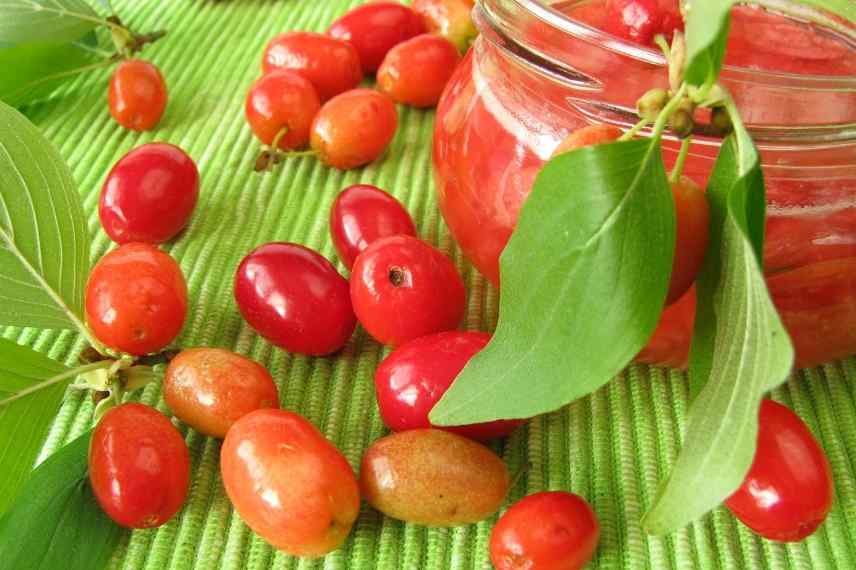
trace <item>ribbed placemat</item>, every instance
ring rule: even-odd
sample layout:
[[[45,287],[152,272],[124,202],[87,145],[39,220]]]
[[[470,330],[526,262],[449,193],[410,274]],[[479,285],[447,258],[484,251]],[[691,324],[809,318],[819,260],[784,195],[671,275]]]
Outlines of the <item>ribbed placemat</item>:
[[[106,110],[107,70],[81,77],[52,100],[24,109],[70,163],[84,199],[96,260],[110,247],[96,214],[99,189],[111,165],[129,149],[156,139],[180,145],[196,160],[201,172],[201,197],[190,227],[170,249],[187,276],[192,306],[180,343],[184,346],[224,346],[248,355],[267,366],[279,385],[282,406],[303,413],[337,444],[355,468],[366,445],[384,433],[373,394],[373,372],[386,351],[359,329],[341,354],[328,359],[290,355],[261,340],[240,318],[232,296],[232,274],[243,255],[258,244],[275,240],[296,241],[336,259],[327,228],[327,210],[341,188],[357,182],[373,183],[395,194],[415,217],[421,236],[454,256],[469,288],[468,329],[491,331],[496,324],[497,292],[462,258],[436,208],[429,161],[433,113],[401,108],[399,133],[384,159],[362,170],[344,173],[325,168],[312,158],[289,159],[274,173],[259,176],[251,171],[258,146],[244,120],[242,99],[258,72],[261,49],[271,36],[284,30],[321,30],[356,1],[342,0],[126,0],[113,2],[123,20],[139,32],[167,28],[169,35],[143,53],[164,72],[170,91],[169,107],[158,129],[139,135],[116,126]],[[601,521],[602,537],[593,568],[856,568],[856,359],[796,374],[773,396],[793,408],[808,424],[825,448],[835,475],[836,505],[822,529],[805,542],[785,546],[758,539],[721,508],[697,523],[666,538],[647,537],[638,523],[676,454],[688,399],[683,374],[635,365],[599,392],[558,412],[535,419],[497,448],[513,472],[529,464],[509,500],[543,489],[568,489],[589,499]],[[319,561],[298,560],[277,552],[251,533],[230,507],[218,472],[219,443],[182,427],[193,456],[192,488],[185,509],[162,529],[131,533],[115,552],[111,567],[129,569],[401,568],[405,569],[488,568],[487,541],[495,518],[476,525],[444,530],[401,524],[365,507],[343,549]],[[46,444],[43,456],[87,428],[93,405],[82,393],[69,393]],[[61,359],[76,354],[82,343],[74,334],[5,328],[3,335]],[[150,385],[135,397],[167,413],[157,385]]]

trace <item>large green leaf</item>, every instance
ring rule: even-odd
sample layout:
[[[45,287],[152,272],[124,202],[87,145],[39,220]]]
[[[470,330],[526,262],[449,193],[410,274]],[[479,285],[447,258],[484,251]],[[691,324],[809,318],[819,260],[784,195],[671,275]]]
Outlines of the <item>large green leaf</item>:
[[[98,60],[98,56],[80,42],[64,43],[39,42],[0,48],[0,69],[4,70],[0,77],[0,100],[15,106],[46,96],[52,92],[65,81],[76,76],[76,71],[92,64]],[[87,37],[95,35],[89,33]]]
[[[0,570],[96,570],[105,567],[124,530],[113,522],[102,512],[93,495],[88,480],[88,450],[91,433],[86,433],[57,451],[34,471],[11,508],[0,519]]]
[[[0,0],[0,42],[13,44],[48,41],[53,42],[66,42],[78,39],[90,30],[104,23],[98,14],[83,0]]]
[[[685,428],[685,441],[670,475],[642,523],[648,532],[661,535],[682,527],[717,506],[740,486],[753,461],[756,445],[760,402],[765,393],[784,381],[792,368],[794,357],[793,347],[770,298],[761,268],[765,214],[765,193],[759,158],[750,138],[738,118],[735,122],[735,132],[724,141],[707,189],[711,210],[711,239],[697,287],[698,305],[690,359],[690,381],[691,403]]]
[[[21,486],[31,471],[53,420],[61,403],[66,387],[66,383],[58,383],[38,392],[0,407],[0,463],[3,475],[0,479],[0,514],[4,511],[19,491]],[[69,371],[65,366],[29,348],[5,339],[0,339],[0,400],[21,389]]]
[[[656,324],[666,296],[674,247],[675,231],[674,207],[661,157],[659,139],[622,142],[579,149],[551,160],[540,173],[515,230],[501,258],[501,297],[498,328],[490,344],[471,360],[431,413],[431,421],[443,425],[465,424],[503,418],[524,418],[551,411],[602,386],[621,370],[645,344]]]
[[[0,103],[0,325],[27,326],[47,328],[77,328],[85,333],[82,316],[83,296],[88,272],[90,242],[80,200],[71,173],[57,151],[24,116],[4,103]]]

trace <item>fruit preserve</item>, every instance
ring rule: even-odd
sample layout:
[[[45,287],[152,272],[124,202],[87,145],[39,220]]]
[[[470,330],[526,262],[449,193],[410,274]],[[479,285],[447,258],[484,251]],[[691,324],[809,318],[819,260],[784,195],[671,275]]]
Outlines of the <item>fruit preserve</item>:
[[[655,33],[669,34],[682,26],[675,0],[599,0],[551,3],[544,0],[483,0],[473,11],[481,35],[451,80],[440,103],[435,124],[434,159],[439,204],[451,232],[473,264],[495,284],[499,281],[498,258],[514,227],[520,209],[541,166],[572,131],[590,124],[605,123],[628,129],[636,122],[635,101],[652,87],[669,87],[665,57],[649,42]],[[856,28],[830,15],[783,0],[764,0],[777,10],[743,6],[735,8],[722,83],[731,91],[761,153],[768,198],[764,267],[773,299],[796,345],[798,365],[807,366],[856,353]],[[686,365],[694,310],[694,291],[666,309],[654,337],[639,357],[641,361],[680,367]],[[720,140],[696,136],[684,172],[703,187],[712,168]],[[637,14],[612,3],[641,5],[664,11],[650,20],[615,22],[616,14]],[[668,168],[674,162],[679,144],[666,139],[663,152]]]

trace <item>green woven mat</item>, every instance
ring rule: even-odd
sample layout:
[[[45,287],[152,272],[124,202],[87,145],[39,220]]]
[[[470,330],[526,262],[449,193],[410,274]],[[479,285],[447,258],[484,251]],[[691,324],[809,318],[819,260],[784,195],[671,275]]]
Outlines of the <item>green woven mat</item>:
[[[267,39],[280,31],[299,29],[320,30],[355,2],[344,0],[127,0],[114,2],[124,21],[140,31],[168,28],[168,38],[146,49],[145,56],[161,66],[170,88],[170,104],[157,131],[140,135],[119,128],[108,115],[106,101],[107,70],[80,78],[56,98],[24,110],[69,161],[84,198],[96,259],[111,247],[96,218],[98,191],[111,165],[129,149],[155,139],[179,144],[195,158],[201,171],[201,197],[189,229],[170,249],[187,276],[193,306],[179,344],[229,347],[266,364],[278,383],[282,405],[306,416],[335,442],[355,468],[367,444],[385,433],[373,395],[373,371],[386,352],[360,329],[341,354],[331,359],[289,355],[258,338],[241,320],[232,297],[232,274],[243,255],[256,245],[273,240],[297,241],[336,259],[327,231],[327,211],[339,190],[355,182],[374,183],[394,193],[415,217],[421,236],[454,255],[470,291],[466,328],[491,331],[496,323],[497,294],[461,256],[440,217],[434,200],[429,159],[433,113],[400,108],[401,125],[387,157],[363,170],[346,173],[329,170],[310,158],[287,160],[276,173],[261,176],[250,172],[258,147],[243,119],[243,97],[259,68],[260,53]],[[773,396],[795,409],[821,441],[834,470],[836,506],[819,532],[801,544],[779,545],[756,538],[722,508],[695,524],[666,538],[646,537],[638,523],[677,452],[687,401],[685,379],[680,373],[635,366],[597,393],[549,416],[536,418],[497,448],[513,473],[528,463],[530,467],[508,500],[544,489],[568,489],[590,500],[603,526],[600,546],[592,568],[856,568],[856,359],[797,374]],[[250,531],[230,507],[218,471],[219,443],[184,428],[193,459],[193,483],[185,509],[160,530],[134,532],[117,548],[111,567],[129,569],[405,568],[489,568],[486,545],[495,519],[456,529],[430,529],[389,520],[365,506],[345,547],[319,561],[301,561],[277,552]],[[49,436],[44,455],[84,430],[91,422],[92,402],[80,393],[69,393]],[[8,329],[2,334],[60,359],[76,354],[82,343],[74,334]],[[136,397],[166,413],[158,385],[150,385]]]

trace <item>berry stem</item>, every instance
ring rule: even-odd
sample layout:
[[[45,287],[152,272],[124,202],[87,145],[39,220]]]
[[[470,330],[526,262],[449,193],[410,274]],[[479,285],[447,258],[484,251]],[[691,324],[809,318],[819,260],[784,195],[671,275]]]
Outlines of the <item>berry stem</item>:
[[[670,118],[678,108],[682,101],[687,91],[687,86],[684,82],[678,90],[663,109],[657,118],[654,124],[652,137],[658,138],[661,136]]]
[[[0,401],[0,408],[14,401],[73,377],[96,370],[111,368],[116,361],[110,360],[106,360],[80,366],[59,374],[48,379],[23,389],[13,395],[6,398]]]
[[[632,140],[649,122],[647,119],[643,118],[621,136],[618,141],[622,142]]]
[[[677,158],[669,177],[669,183],[676,184],[679,180],[683,171],[684,165],[688,156],[692,138],[691,136],[682,140],[681,147]]]

